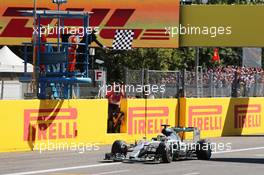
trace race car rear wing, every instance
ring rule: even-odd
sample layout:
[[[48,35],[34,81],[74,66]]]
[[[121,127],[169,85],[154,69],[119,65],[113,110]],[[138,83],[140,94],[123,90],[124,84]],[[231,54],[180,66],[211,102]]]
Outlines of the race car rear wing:
[[[200,140],[200,130],[198,128],[192,127],[172,127],[173,130],[177,133],[194,132],[193,133],[193,141],[194,141],[196,142]]]

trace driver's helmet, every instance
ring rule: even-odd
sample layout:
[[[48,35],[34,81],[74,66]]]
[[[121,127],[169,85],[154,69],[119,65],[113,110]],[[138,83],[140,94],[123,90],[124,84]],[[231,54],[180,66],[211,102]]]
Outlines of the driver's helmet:
[[[163,134],[159,134],[157,137],[157,141],[164,141],[166,138],[167,137]]]
[[[169,136],[173,133],[174,133],[173,129],[169,128],[165,128],[162,130],[162,134],[163,134],[168,137]]]

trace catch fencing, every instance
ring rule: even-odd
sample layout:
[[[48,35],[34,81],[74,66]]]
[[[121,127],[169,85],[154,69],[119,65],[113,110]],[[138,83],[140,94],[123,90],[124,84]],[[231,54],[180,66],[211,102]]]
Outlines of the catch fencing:
[[[178,70],[174,71],[148,70],[147,69],[135,70],[125,69],[124,83],[126,86],[126,96],[129,98],[168,98],[187,97],[191,98],[210,97],[264,97],[264,75],[260,73],[257,73],[249,75],[236,75],[236,73],[222,73],[210,71],[199,68],[197,71]],[[19,78],[11,80],[0,79],[0,99],[5,99],[9,100],[14,99],[32,99],[36,98],[33,93],[32,90],[31,82],[19,82]],[[95,81],[95,70],[89,70],[89,76],[92,80],[92,84],[77,84],[74,88],[74,97],[77,99],[83,99],[104,98],[106,95],[106,85],[111,83],[106,80],[107,75],[106,70],[103,76],[103,81]]]
[[[253,75],[249,75],[244,77],[240,76],[235,73],[223,73],[208,71],[200,68],[195,71],[191,71],[181,70],[171,71],[149,70],[133,70],[125,69],[125,84],[132,85],[142,85],[144,86],[149,85],[153,86],[154,85],[161,86],[165,87],[165,91],[152,92],[147,96],[150,98],[173,98],[181,96],[188,97],[195,97],[193,98],[202,97],[264,97],[264,76],[259,73]],[[145,97],[144,92],[140,93],[136,93],[126,92],[128,97]]]
[[[0,79],[0,100],[10,100],[31,99],[35,99],[37,98],[35,94],[33,92],[33,86],[31,81],[26,82],[24,81],[20,82],[18,77],[17,76],[14,80],[8,79]],[[92,84],[78,84],[73,87],[73,97],[77,99],[87,99],[104,98],[106,94],[104,90],[106,86],[106,72],[105,70],[101,70],[105,72],[105,73],[102,74],[103,78],[101,79],[104,81],[96,81],[95,78],[95,70],[89,70],[89,76],[92,80]],[[48,88],[47,87],[47,92],[46,92],[50,98],[50,99],[54,99],[54,97],[52,97],[52,87]]]

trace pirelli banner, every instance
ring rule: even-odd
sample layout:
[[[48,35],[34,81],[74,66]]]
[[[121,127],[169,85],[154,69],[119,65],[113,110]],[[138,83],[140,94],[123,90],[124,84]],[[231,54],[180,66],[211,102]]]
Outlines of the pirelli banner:
[[[0,148],[0,152],[12,151],[39,150],[51,150],[70,148],[74,150],[86,147],[86,149],[95,149],[102,144],[111,144],[115,139],[124,140],[131,143],[144,137],[150,139],[160,134],[162,128],[160,124],[169,124],[172,126],[178,125],[178,118],[181,126],[198,127],[201,131],[201,138],[226,136],[227,135],[244,135],[263,134],[264,128],[263,110],[264,106],[264,98],[181,98],[179,107],[177,99],[123,99],[121,102],[121,109],[125,114],[125,119],[121,126],[121,133],[107,133],[108,103],[106,99],[90,100],[4,100],[0,101],[1,110],[0,123],[0,137],[1,141]],[[185,138],[191,138],[190,133]],[[178,116],[178,109],[180,109],[180,116]]]
[[[108,104],[107,100],[12,100],[1,100],[0,103],[1,108],[0,125],[0,137],[1,141],[0,148],[0,152],[11,151],[41,150],[54,149],[60,146],[64,148],[75,147],[79,145],[91,147],[97,146],[102,143],[105,143],[107,123],[107,109]]]
[[[209,137],[217,137],[229,135],[240,135],[255,134],[259,134],[264,132],[264,121],[263,116],[264,98],[200,98],[202,99],[196,98],[198,99],[181,99],[181,103],[182,107],[184,106],[185,110],[181,110],[181,124],[184,126],[191,126],[200,128],[201,132],[201,136],[204,138]]]
[[[86,100],[0,100],[1,109],[0,124],[0,137],[1,141],[0,148],[0,152],[37,150],[41,151],[48,150],[69,149],[82,151],[82,148],[91,149],[95,149],[102,144],[111,144],[115,139],[124,140],[128,142],[133,142],[144,137],[150,139],[160,133],[162,128],[161,124],[168,124],[175,125],[177,117],[177,99],[157,99],[153,100],[137,99],[124,99],[121,103],[121,109],[125,114],[125,120],[122,124],[122,132],[109,134],[107,132],[108,107],[108,103],[107,99],[103,99],[93,100],[90,99]]]
[[[89,11],[93,12],[90,19],[90,26],[89,31],[94,30],[98,33],[99,40],[105,45],[111,47],[113,42],[116,29],[132,29],[134,32],[134,36],[133,47],[141,47],[178,48],[178,35],[172,37],[166,32],[166,28],[173,26],[176,27],[179,25],[179,0],[128,0],[92,0],[86,1],[68,0],[67,4],[62,4],[60,8],[61,10],[84,11]],[[33,10],[33,0],[0,0],[0,45],[19,45],[23,42],[27,42],[31,41],[33,29],[33,19],[22,15],[21,10]],[[52,4],[52,0],[37,0],[37,9],[57,9],[56,4]],[[79,29],[78,27],[82,26],[82,20],[65,19],[64,23],[66,27],[74,27]],[[48,31],[55,31],[51,28],[57,25],[57,19],[46,19],[42,21],[42,25],[48,27]],[[55,38],[57,34],[49,33],[48,39]]]
[[[123,133],[127,133],[128,138],[133,140],[145,137],[149,139],[156,136],[161,133],[162,128],[161,124],[170,124],[171,126],[175,126],[178,120],[177,109],[178,99],[147,99],[149,100],[143,99],[127,99],[122,101],[121,106],[121,110],[125,112],[125,120],[122,126],[121,131]]]

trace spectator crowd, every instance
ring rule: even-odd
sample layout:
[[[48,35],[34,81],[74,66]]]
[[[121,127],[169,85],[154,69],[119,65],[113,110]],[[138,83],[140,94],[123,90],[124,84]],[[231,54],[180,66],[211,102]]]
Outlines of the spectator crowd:
[[[165,85],[165,93],[159,94],[155,94],[155,98],[173,97],[178,95],[177,91],[178,91],[184,88],[185,96],[188,97],[216,97],[245,96],[264,96],[264,69],[260,68],[248,67],[233,66],[229,65],[230,66],[216,66],[218,67],[200,69],[198,73],[198,82],[197,80],[195,71],[161,71],[149,70],[145,80],[143,74],[139,74],[139,70],[130,70],[129,74],[126,74],[127,79],[126,82],[131,84],[131,82],[141,84],[147,82],[148,84]],[[199,88],[203,92],[198,92],[197,88]],[[131,80],[130,78],[135,77]],[[184,87],[182,86],[184,83]]]
[[[202,79],[199,83],[202,83],[203,88],[209,88],[211,87],[217,89],[224,94],[216,94],[219,96],[231,96],[231,93],[233,94],[232,96],[263,96],[262,92],[260,92],[261,88],[264,84],[264,70],[261,68],[248,67],[230,66],[219,66],[217,67],[205,69],[197,75]],[[196,81],[195,72],[194,71],[190,72],[187,72],[185,76],[185,86],[196,86]]]
[[[205,81],[209,81],[210,79],[210,75],[213,75],[213,80],[217,85],[219,81],[220,82],[223,84],[230,84],[234,82],[235,81],[239,83],[241,85],[250,86],[255,83],[264,83],[264,77],[263,79],[264,72],[262,68],[244,67],[232,66],[228,66],[224,67],[220,66],[218,67],[209,69],[202,75],[204,75],[203,78]]]

